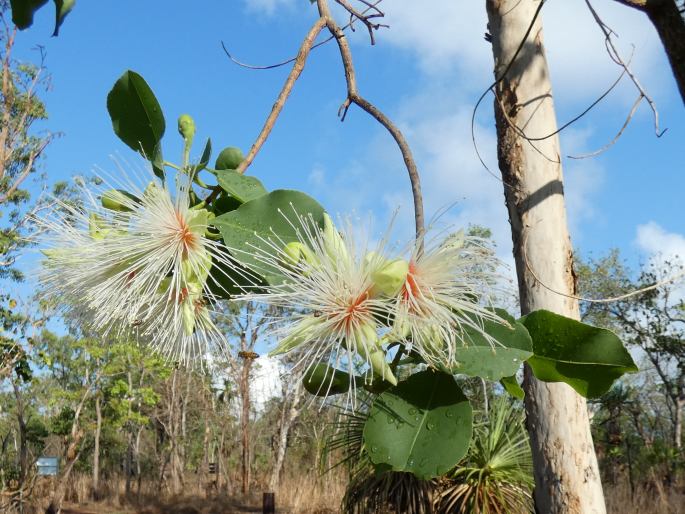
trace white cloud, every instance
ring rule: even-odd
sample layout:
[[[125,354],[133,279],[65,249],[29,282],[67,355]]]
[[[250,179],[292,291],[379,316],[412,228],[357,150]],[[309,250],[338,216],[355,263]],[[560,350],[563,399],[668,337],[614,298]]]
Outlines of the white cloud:
[[[401,48],[416,54],[423,69],[431,73],[440,73],[454,69],[458,65],[462,70],[489,72],[492,59],[490,46],[484,39],[487,23],[485,6],[483,2],[460,2],[453,0],[436,0],[429,3],[412,0],[394,0],[385,6],[386,20],[390,27],[379,36],[379,41],[387,41]]]
[[[617,78],[621,70],[610,58],[605,50],[603,34],[585,5],[584,0],[567,0],[563,2],[550,2],[543,12],[546,48],[551,74],[557,97],[561,96],[576,99],[596,97]],[[660,41],[650,22],[644,14],[613,1],[606,1],[595,6],[603,21],[619,35],[614,40],[625,60],[629,60],[634,45],[634,52],[631,67],[648,89],[657,89],[667,76],[668,66],[663,59]],[[611,97],[630,103],[637,95],[636,91],[625,77],[625,84],[620,93]]]
[[[391,27],[379,36],[379,40],[389,42],[416,55],[422,69],[430,74],[444,74],[451,71],[458,71],[461,86],[475,86],[485,88],[492,77],[492,61],[491,46],[482,38],[487,29],[487,16],[483,2],[459,2],[452,0],[435,0],[429,4],[412,0],[395,0],[386,6],[386,18]],[[574,100],[582,100],[599,95],[618,75],[620,70],[610,59],[605,50],[603,35],[593,19],[583,0],[568,0],[561,2],[550,2],[543,10],[545,45],[555,89],[556,96]],[[632,66],[648,88],[658,88],[668,76],[668,67],[665,62],[658,37],[644,14],[611,1],[601,3],[597,7],[604,21],[620,35],[617,43],[626,59],[630,56],[632,44],[635,48]],[[625,92],[614,96],[625,102],[636,96],[632,87],[624,87]]]
[[[671,302],[676,303],[685,299],[685,280],[682,275],[683,271],[682,267],[685,263],[685,235],[673,232],[669,232],[653,221],[637,226],[636,245],[647,254],[649,264],[652,264],[660,280],[673,280],[673,285],[670,296]]]
[[[383,22],[391,26],[379,31],[377,38],[379,45],[392,45],[415,56],[420,69],[430,76],[457,76],[452,87],[473,91],[487,87],[492,79],[492,60],[491,45],[483,38],[487,30],[487,14],[484,2],[445,0],[418,2],[414,0],[390,0],[383,4],[385,15]],[[542,12],[545,46],[557,98],[583,103],[598,96],[619,76],[620,68],[612,62],[605,50],[604,37],[583,0],[566,0],[559,2],[548,2]],[[605,23],[617,33],[616,43],[625,59],[629,58],[634,47],[632,67],[649,92],[657,96],[670,81],[669,67],[656,32],[644,14],[613,1],[596,2],[595,8]],[[300,0],[244,0],[249,9],[272,15],[278,10],[292,10]],[[636,96],[635,88],[624,78],[624,84],[610,96],[624,106],[630,104]],[[342,9],[334,4],[335,11],[341,22],[346,19]],[[368,37],[355,37],[355,41],[368,46]],[[364,36],[364,31],[358,31],[357,36]]]
[[[274,358],[266,356],[262,356],[256,360],[253,369],[250,384],[250,393],[255,405],[255,409],[259,412],[262,411],[268,401],[273,398],[281,395],[281,377],[285,370],[280,361]]]
[[[282,8],[292,8],[294,4],[294,0],[243,0],[248,10],[263,13],[270,16],[275,14],[276,10]]]
[[[677,258],[685,262],[685,235],[667,231],[654,221],[637,226],[637,232],[636,243],[640,249],[647,253],[651,257],[663,260],[672,260]]]
[[[323,167],[319,165],[316,165],[309,174],[307,178],[308,183],[315,188],[319,188],[325,185],[326,180],[326,176],[325,171]]]

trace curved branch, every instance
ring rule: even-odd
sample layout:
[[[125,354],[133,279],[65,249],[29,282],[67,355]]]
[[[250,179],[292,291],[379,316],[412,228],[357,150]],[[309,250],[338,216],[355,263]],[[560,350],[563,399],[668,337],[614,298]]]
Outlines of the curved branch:
[[[424,211],[419,172],[409,146],[403,134],[386,115],[370,102],[360,95],[357,88],[355,71],[353,63],[351,51],[343,30],[338,26],[331,15],[327,0],[317,0],[319,12],[327,27],[336,40],[340,51],[347,85],[347,97],[339,109],[339,115],[343,122],[351,104],[355,104],[370,115],[386,128],[397,144],[401,152],[408,173],[413,195],[415,225],[417,242],[422,249],[424,230]]]
[[[312,47],[313,42],[326,24],[324,18],[319,18],[312,27],[305,38],[301,46],[292,69],[286,80],[286,81],[261,131],[244,160],[240,164],[236,170],[237,172],[242,173],[249,167],[257,154],[268,137],[293,88],[295,83],[303,71],[307,57]]]

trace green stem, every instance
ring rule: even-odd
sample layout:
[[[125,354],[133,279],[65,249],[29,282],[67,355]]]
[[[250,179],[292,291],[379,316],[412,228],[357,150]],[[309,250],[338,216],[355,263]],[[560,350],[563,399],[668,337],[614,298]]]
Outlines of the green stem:
[[[215,186],[209,186],[199,177],[199,173],[195,173],[193,179],[196,184],[205,189],[211,189]]]
[[[184,146],[182,160],[182,168],[185,169],[188,167],[189,161],[190,148],[191,148],[192,141],[186,138],[184,138]]]
[[[179,171],[183,169],[182,168],[170,162],[166,161],[163,162],[164,166],[166,166],[170,167]]]
[[[204,202],[208,206],[212,204],[214,200],[216,200],[222,191],[222,189],[219,185],[215,185],[212,189],[209,195],[205,198]]]

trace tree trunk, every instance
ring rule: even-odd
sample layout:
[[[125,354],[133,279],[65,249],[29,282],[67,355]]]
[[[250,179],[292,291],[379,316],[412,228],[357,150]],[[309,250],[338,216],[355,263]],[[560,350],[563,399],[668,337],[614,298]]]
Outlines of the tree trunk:
[[[284,402],[279,424],[279,436],[276,453],[276,458],[272,470],[269,482],[269,491],[275,492],[279,484],[281,470],[284,462],[287,446],[288,435],[292,425],[300,411],[299,404],[302,397],[301,381],[295,388],[290,399],[290,405],[288,408],[288,397],[284,395]]]
[[[224,425],[222,425],[220,438],[219,441],[216,458],[217,470],[216,469],[217,477],[217,492],[224,492],[224,479],[225,481],[224,472],[225,446],[225,430]]]
[[[674,428],[674,445],[676,449],[680,452],[682,448],[683,419],[683,407],[685,404],[685,398],[681,397],[677,397],[675,401],[675,411],[674,415],[675,419]]]
[[[49,506],[46,510],[46,514],[59,514],[61,511],[61,506],[67,490],[67,486],[69,478],[75,464],[80,456],[81,448],[81,442],[84,436],[84,432],[79,426],[80,415],[85,404],[91,393],[91,386],[87,386],[80,401],[74,413],[74,417],[70,431],[70,435],[67,440],[68,444],[65,454],[65,466],[59,478],[56,483]],[[94,384],[97,384],[99,380],[99,373],[95,377]]]
[[[250,407],[250,399],[249,380],[252,363],[252,357],[247,352],[248,348],[245,333],[241,334],[241,353],[244,352],[243,360],[240,379],[241,415],[241,439],[242,451],[241,460],[242,492],[244,495],[248,493],[250,481],[250,436],[249,429]]]
[[[181,422],[180,415],[180,407],[177,392],[179,385],[179,371],[175,369],[172,376],[171,391],[171,396],[169,416],[170,463],[170,478],[172,494],[177,495],[181,493],[183,487],[182,480],[182,472],[179,453],[180,451],[179,445],[180,427]]]
[[[575,291],[572,250],[567,227],[559,143],[556,135],[532,143],[521,137],[521,130],[529,137],[542,137],[555,132],[557,128],[548,70],[543,46],[541,20],[537,19],[526,38],[526,33],[540,3],[535,0],[486,0],[495,64],[495,77],[500,78],[508,68],[506,76],[496,85],[495,115],[497,128],[499,165],[505,186],[505,198],[509,213],[518,279],[522,315],[538,309],[545,309],[579,320],[578,302],[550,291],[535,278],[534,273],[547,287],[571,296]],[[535,470],[535,498],[537,511],[546,514],[594,513],[601,514],[606,512],[585,400],[564,384],[546,384],[535,379],[526,366],[524,383],[526,410]],[[508,67],[525,36],[525,41],[513,65]]]
[[[201,470],[198,474],[200,482],[200,488],[205,487],[206,495],[209,497],[211,489],[210,484],[209,468],[210,458],[210,449],[211,433],[210,419],[212,412],[207,404],[205,404],[204,427],[203,442],[202,446],[203,450],[203,454],[201,464]],[[205,394],[202,399],[206,400]]]
[[[142,433],[144,427],[140,426],[137,430],[135,441],[134,450],[134,459],[136,467],[137,488],[136,495],[138,500],[140,500],[141,491],[142,483],[142,471],[140,453],[140,446]]]
[[[126,424],[127,434],[127,445],[124,468],[126,477],[125,482],[125,494],[127,498],[130,497],[131,489],[131,484],[133,464],[133,452],[132,403],[130,399],[127,402],[127,420]],[[132,395],[133,391],[132,374],[130,370],[131,366],[130,358],[127,357],[129,367],[129,371],[127,373],[128,395]]]
[[[645,12],[657,31],[667,56],[682,99],[685,104],[685,20],[679,10],[675,0],[616,0],[621,3]]]
[[[93,462],[92,477],[92,493],[91,495],[94,500],[99,500],[99,486],[100,464],[100,443],[102,424],[101,399],[98,395],[95,400],[96,421],[96,425],[94,437]]]
[[[24,405],[22,392],[17,382],[21,379],[17,376],[16,380],[12,380],[13,387],[16,404],[16,414],[19,432],[19,449],[18,453],[19,463],[19,489],[22,489],[27,478],[28,474],[28,455],[27,430]]]

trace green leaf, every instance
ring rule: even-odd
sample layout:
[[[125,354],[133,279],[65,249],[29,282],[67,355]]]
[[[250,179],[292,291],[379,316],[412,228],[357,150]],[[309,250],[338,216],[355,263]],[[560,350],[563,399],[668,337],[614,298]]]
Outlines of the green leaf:
[[[56,8],[56,13],[55,28],[53,33],[53,37],[58,36],[60,28],[65,18],[73,8],[77,0],[54,0]]]
[[[225,243],[237,260],[261,275],[271,284],[279,283],[283,278],[277,270],[264,264],[255,254],[259,252],[274,254],[272,244],[279,246],[298,240],[296,228],[298,223],[297,215],[311,220],[321,228],[324,223],[324,210],[315,200],[303,193],[291,190],[277,190],[246,202],[237,209],[214,218],[211,223],[219,230]]]
[[[525,396],[525,392],[524,391],[516,379],[516,375],[508,377],[505,377],[500,380],[500,383],[503,387],[511,396],[520,400],[523,400]]]
[[[216,298],[229,299],[233,296],[247,292],[254,293],[260,293],[267,284],[261,276],[243,266],[228,255],[221,260],[227,260],[234,261],[230,264],[223,262],[218,262],[218,259],[213,259],[211,271],[207,280],[207,285],[210,291]]]
[[[233,197],[229,196],[225,194],[221,194],[217,200],[212,203],[212,212],[214,212],[216,216],[232,211],[236,209],[242,205],[242,203]]]
[[[455,466],[467,452],[472,434],[472,408],[452,376],[447,374],[428,370],[413,375],[379,397],[372,406],[363,433],[365,446],[372,462],[377,465],[388,466],[393,470],[411,472],[422,480],[442,475]]]
[[[615,380],[626,373],[639,371],[637,366],[617,335],[606,329],[596,327],[544,310],[537,310],[520,319],[531,334],[533,342],[534,356],[527,361],[538,380],[549,382],[565,382],[582,395],[589,398],[598,397],[608,391]]]
[[[526,328],[503,309],[494,309],[499,317],[507,321],[510,327],[493,321],[483,321],[484,331],[496,340],[500,344],[493,348],[491,343],[481,333],[470,327],[466,327],[464,341],[466,346],[457,350],[456,357],[458,364],[450,369],[450,373],[481,377],[489,380],[496,381],[515,374],[523,362],[533,354],[533,347],[531,338]]]
[[[12,22],[21,30],[28,28],[33,24],[34,13],[46,4],[48,0],[10,0],[10,3],[12,11]]]
[[[263,184],[257,178],[250,176],[246,176],[231,169],[226,169],[216,171],[219,184],[221,188],[242,203],[245,203],[268,193]]]
[[[154,94],[144,79],[137,73],[128,69],[117,81],[107,97],[107,108],[112,121],[114,131],[121,140],[135,151],[140,152],[149,160],[156,163],[158,169],[161,154],[160,143],[165,131],[165,120],[160,106]]]
[[[193,169],[193,173],[196,173],[201,170],[205,168],[209,162],[211,156],[212,148],[211,140],[212,139],[208,138],[199,162]]]

